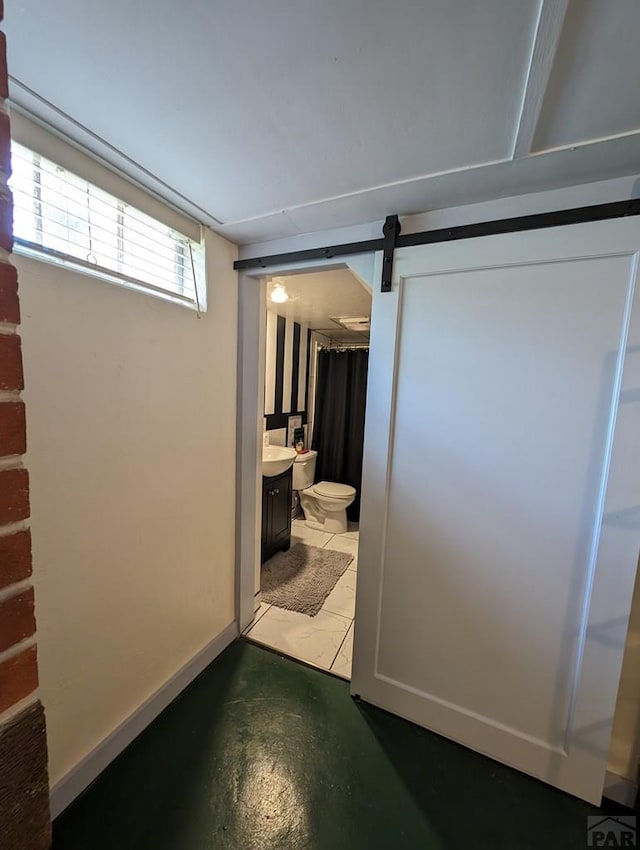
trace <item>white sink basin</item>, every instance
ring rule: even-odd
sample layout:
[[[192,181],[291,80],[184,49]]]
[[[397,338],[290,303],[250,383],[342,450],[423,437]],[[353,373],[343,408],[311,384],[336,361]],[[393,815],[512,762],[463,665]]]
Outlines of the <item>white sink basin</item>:
[[[276,446],[264,446],[262,456],[262,475],[268,477],[272,477],[283,473],[292,466],[296,455],[295,449],[286,447]]]

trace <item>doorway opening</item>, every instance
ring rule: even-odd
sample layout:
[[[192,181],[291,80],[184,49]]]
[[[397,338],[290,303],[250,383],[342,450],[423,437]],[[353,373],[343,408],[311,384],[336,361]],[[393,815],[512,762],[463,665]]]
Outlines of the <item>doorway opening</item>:
[[[359,523],[372,290],[348,268],[308,273],[282,274],[267,277],[263,306],[264,340],[263,392],[259,401],[263,411],[259,481],[260,570],[256,572],[255,615],[243,634],[251,640],[349,680],[351,673],[359,536]]]

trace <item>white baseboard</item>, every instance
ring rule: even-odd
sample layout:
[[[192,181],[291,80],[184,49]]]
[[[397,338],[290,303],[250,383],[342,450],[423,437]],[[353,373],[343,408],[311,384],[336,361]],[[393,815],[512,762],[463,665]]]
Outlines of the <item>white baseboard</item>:
[[[228,626],[169,679],[156,693],[151,696],[97,746],[51,788],[50,795],[51,818],[55,818],[140,734],[233,640],[238,636],[237,624],[233,622]]]
[[[603,796],[609,799],[628,807],[633,807],[635,803],[638,791],[638,785],[631,780],[611,772],[607,771],[605,775],[605,780]]]

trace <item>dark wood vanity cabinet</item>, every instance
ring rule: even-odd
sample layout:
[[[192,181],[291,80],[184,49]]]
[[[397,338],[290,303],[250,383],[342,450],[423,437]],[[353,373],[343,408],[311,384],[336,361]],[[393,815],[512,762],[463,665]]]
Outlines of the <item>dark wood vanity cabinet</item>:
[[[262,519],[261,562],[263,563],[279,550],[289,550],[291,533],[292,475],[292,468],[278,476],[263,477],[262,498]]]

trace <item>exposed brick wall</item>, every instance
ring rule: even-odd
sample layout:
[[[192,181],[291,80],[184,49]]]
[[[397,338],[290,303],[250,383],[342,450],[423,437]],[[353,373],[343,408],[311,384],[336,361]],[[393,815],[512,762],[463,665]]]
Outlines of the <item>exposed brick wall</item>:
[[[21,342],[19,336],[14,333],[4,333],[0,335],[0,390],[10,392],[22,390],[24,386],[23,377],[21,349]],[[0,220],[0,229],[2,224]]]
[[[34,599],[33,588],[29,587],[21,593],[13,595],[0,601],[0,653],[33,636],[36,630],[34,612]]]
[[[0,763],[3,767],[2,780],[0,784],[0,837],[2,850],[39,850],[50,847],[51,841],[48,808],[47,756],[44,715],[41,704],[36,701],[17,716],[0,727]]]
[[[0,590],[10,585],[21,582],[30,577],[31,573],[31,537],[29,529],[6,534],[0,536]]]
[[[17,273],[16,268],[4,262],[0,267],[0,322],[14,324],[18,324],[20,320],[19,302],[17,296]]]
[[[0,524],[4,526],[29,518],[29,503],[28,474],[25,469],[15,468],[0,470]]]
[[[0,445],[2,449],[3,456],[24,454],[26,450],[25,410],[23,402],[4,401],[0,406]]]
[[[28,474],[21,461],[26,449],[25,407],[19,395],[24,386],[21,345],[17,329],[20,320],[17,274],[8,257],[13,245],[12,223],[12,198],[6,183],[10,173],[10,125],[5,103],[7,95],[6,37],[0,32],[0,849],[5,850],[45,850],[51,845],[46,741],[44,713],[37,697],[38,682],[34,593],[31,584],[31,538],[28,525],[30,511]],[[3,7],[0,0],[0,22]]]
[[[35,646],[31,646],[15,655],[13,655],[0,664],[0,711],[4,712],[25,699],[36,689],[38,684],[37,663],[37,651]]]

